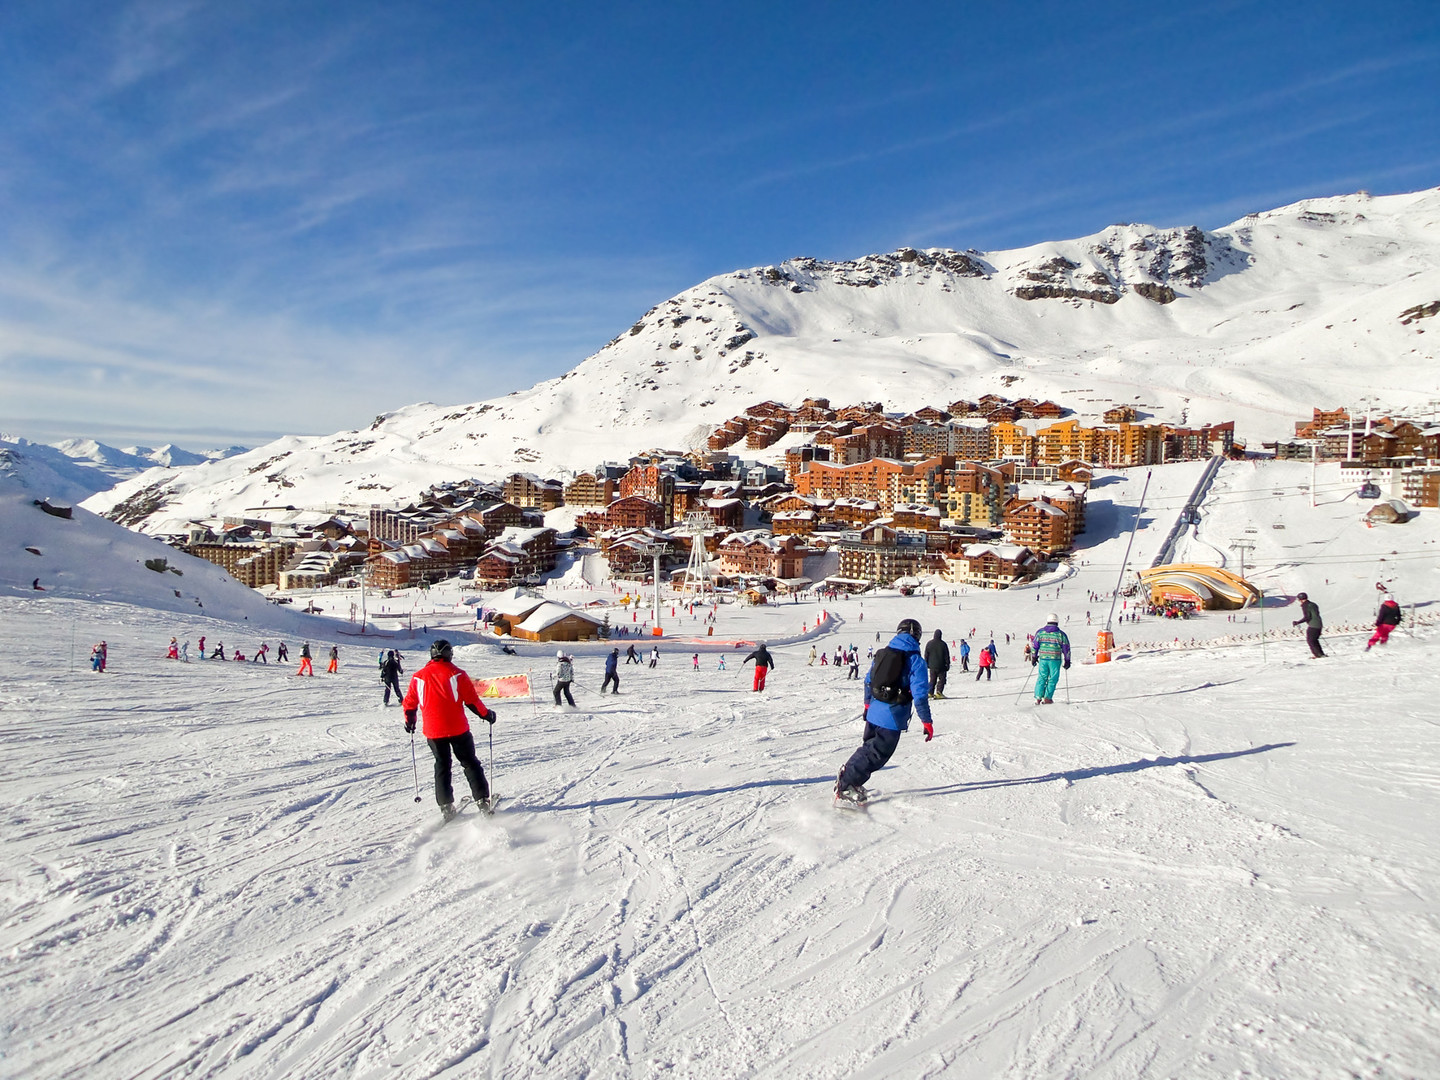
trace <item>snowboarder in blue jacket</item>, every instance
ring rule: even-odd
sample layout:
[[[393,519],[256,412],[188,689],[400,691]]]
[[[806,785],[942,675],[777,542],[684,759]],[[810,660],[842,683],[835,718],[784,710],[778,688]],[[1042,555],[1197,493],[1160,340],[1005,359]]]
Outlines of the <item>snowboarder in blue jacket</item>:
[[[901,621],[888,647],[877,652],[871,668],[864,681],[865,726],[862,744],[851,756],[837,776],[835,796],[863,805],[868,798],[864,786],[871,776],[888,762],[898,746],[900,734],[909,728],[912,706],[921,719],[927,743],[934,737],[929,702],[929,683],[928,670],[920,651],[919,638],[922,631],[917,620],[908,618]],[[902,662],[896,686],[873,685],[878,675],[893,664],[897,652]]]

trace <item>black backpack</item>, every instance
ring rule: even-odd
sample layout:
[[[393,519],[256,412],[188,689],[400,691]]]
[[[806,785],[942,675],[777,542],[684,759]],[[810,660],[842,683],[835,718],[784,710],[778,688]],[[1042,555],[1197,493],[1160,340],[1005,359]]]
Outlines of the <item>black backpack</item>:
[[[886,646],[875,654],[870,675],[870,692],[873,699],[889,705],[909,705],[913,701],[909,686],[909,654]]]

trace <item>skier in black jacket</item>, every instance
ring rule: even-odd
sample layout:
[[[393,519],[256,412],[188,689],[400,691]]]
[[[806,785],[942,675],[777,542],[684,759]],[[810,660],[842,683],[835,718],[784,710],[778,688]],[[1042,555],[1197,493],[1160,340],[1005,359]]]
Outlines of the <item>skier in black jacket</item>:
[[[951,665],[951,656],[944,639],[942,630],[936,629],[932,640],[926,644],[924,651],[924,659],[927,667],[929,680],[929,694],[931,698],[944,699],[944,692],[948,671]]]
[[[399,677],[403,670],[399,656],[395,650],[388,650],[384,658],[379,665],[380,675],[384,689],[384,705],[388,707],[392,688],[398,701],[404,696],[399,684]]]
[[[1291,624],[1294,625],[1305,623],[1307,643],[1314,658],[1321,658],[1325,656],[1320,640],[1323,629],[1323,622],[1317,605],[1309,599],[1305,592],[1299,592],[1296,598],[1301,602],[1300,611],[1302,616]]]
[[[755,663],[755,670],[752,691],[764,691],[768,670],[774,667],[773,657],[769,653],[764,642],[760,642],[754,651],[746,656],[742,662],[742,667],[753,659]]]

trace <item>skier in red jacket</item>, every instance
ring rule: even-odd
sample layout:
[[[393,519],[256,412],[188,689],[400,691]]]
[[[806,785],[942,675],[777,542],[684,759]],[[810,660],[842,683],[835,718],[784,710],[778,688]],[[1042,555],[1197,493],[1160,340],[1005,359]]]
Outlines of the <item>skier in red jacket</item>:
[[[478,718],[495,723],[495,712],[483,703],[467,673],[452,663],[453,650],[448,640],[440,639],[431,644],[431,661],[413,674],[402,703],[407,734],[415,731],[418,711],[423,721],[422,732],[433,754],[436,799],[447,822],[455,816],[451,762],[452,754],[459,762],[468,782],[476,805],[484,812],[490,812],[490,793],[487,780],[475,752],[474,741],[465,712],[467,708]]]

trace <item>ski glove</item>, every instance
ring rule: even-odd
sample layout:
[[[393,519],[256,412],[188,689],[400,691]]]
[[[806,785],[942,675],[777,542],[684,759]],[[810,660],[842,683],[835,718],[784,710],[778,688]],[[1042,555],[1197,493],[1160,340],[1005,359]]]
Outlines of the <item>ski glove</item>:
[[[923,729],[925,733],[925,741],[928,742],[932,740],[934,732],[932,723],[928,722],[923,722]]]
[[[417,716],[414,710],[407,711],[404,726],[406,733],[413,734],[416,729]]]
[[[495,724],[496,720],[496,711],[492,708],[488,708],[487,715],[483,718],[491,725]]]
[[[1063,666],[1064,669],[1068,670],[1071,665],[1070,659],[1069,661],[1068,659],[1064,661]]]

